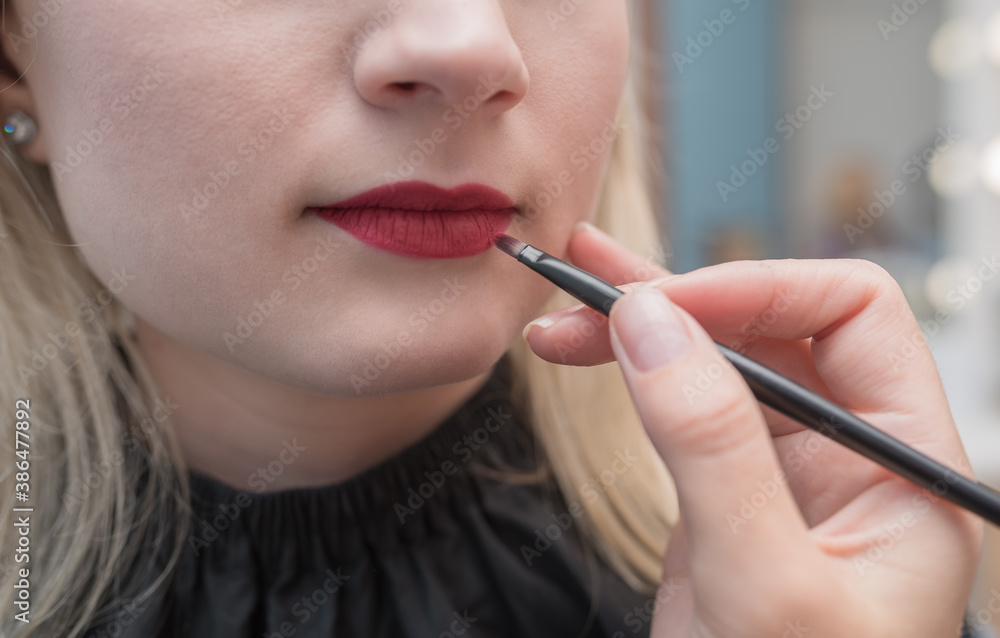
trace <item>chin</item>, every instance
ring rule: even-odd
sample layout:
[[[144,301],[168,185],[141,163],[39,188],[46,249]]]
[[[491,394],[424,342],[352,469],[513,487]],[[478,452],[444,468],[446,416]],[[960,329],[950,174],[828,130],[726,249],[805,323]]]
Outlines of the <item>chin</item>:
[[[342,346],[329,348],[331,354],[327,357],[314,341],[301,343],[297,348],[289,348],[287,342],[278,348],[255,352],[251,357],[242,359],[238,364],[254,373],[310,393],[347,398],[375,397],[409,393],[469,380],[489,372],[509,348],[511,340],[497,335],[477,335],[460,341],[443,334],[433,334],[423,342],[405,344],[389,339],[377,340],[363,348],[355,342],[347,353]]]
[[[357,372],[352,373],[348,380],[348,387],[338,387],[338,394],[353,397],[367,397],[386,396],[416,392],[439,386],[461,383],[488,373],[504,354],[505,349],[499,348],[494,351],[478,351],[474,353],[442,353],[417,361],[400,360],[382,370],[369,366]]]

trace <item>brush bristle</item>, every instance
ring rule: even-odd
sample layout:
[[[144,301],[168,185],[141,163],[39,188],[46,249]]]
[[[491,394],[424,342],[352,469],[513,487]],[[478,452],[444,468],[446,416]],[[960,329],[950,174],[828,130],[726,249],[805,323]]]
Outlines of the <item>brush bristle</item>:
[[[528,245],[521,241],[502,233],[495,236],[492,240],[493,244],[499,249],[512,257],[517,258]]]

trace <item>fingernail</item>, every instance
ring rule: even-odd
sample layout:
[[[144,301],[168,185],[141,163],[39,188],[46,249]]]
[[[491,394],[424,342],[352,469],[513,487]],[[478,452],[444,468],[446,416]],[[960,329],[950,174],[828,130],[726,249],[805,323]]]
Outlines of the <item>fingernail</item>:
[[[628,294],[617,303],[614,312],[613,326],[618,339],[624,349],[629,360],[638,371],[647,372],[660,368],[679,358],[692,348],[692,339],[676,310],[665,294],[649,285],[645,285]]]
[[[526,325],[522,333],[522,337],[527,341],[532,328],[537,327],[541,329],[551,328],[556,322],[547,317],[542,317],[535,320]]]

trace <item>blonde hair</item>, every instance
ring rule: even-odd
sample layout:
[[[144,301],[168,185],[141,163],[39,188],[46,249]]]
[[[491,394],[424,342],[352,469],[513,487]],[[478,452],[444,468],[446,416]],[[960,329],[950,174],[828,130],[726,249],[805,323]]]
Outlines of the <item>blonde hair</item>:
[[[169,579],[183,549],[190,518],[186,470],[156,386],[135,342],[132,315],[91,272],[76,250],[57,205],[48,169],[23,160],[2,140],[0,150],[0,281],[0,404],[4,407],[0,440],[6,469],[0,477],[0,580],[0,608],[13,611],[23,589],[17,587],[21,568],[30,570],[30,624],[21,623],[8,610],[0,623],[1,636],[80,636],[96,621],[108,620],[125,600],[139,606]],[[663,552],[676,519],[676,496],[671,479],[642,429],[616,364],[582,368],[552,365],[537,359],[520,339],[510,348],[514,398],[527,409],[563,496],[570,502],[581,501],[587,515],[580,520],[582,532],[611,567],[635,590],[652,595],[659,582]],[[626,246],[654,261],[662,261],[656,221],[646,185],[646,161],[640,143],[644,136],[635,86],[631,80],[619,115],[620,133],[614,142],[595,222]],[[27,502],[15,501],[15,487],[25,477],[15,463],[17,421],[29,444]],[[29,562],[13,562],[20,541],[14,507],[30,507]],[[603,480],[617,458],[616,452],[639,458],[610,484]],[[601,498],[575,498],[597,479],[603,483]],[[559,292],[545,310],[567,306],[574,301]],[[14,412],[17,400],[31,400],[26,414]],[[637,281],[653,274],[636,272]]]
[[[661,580],[663,554],[678,515],[676,491],[670,476],[643,429],[616,362],[594,367],[576,367],[551,364],[536,357],[521,339],[509,351],[513,365],[514,399],[525,407],[566,500],[580,502],[588,515],[581,518],[581,529],[606,562],[635,590],[652,595]],[[614,143],[594,222],[617,241],[654,264],[664,266],[665,256],[648,185],[652,160],[640,143],[650,135],[639,100],[641,92],[633,73],[616,121],[620,132]],[[541,312],[547,312],[579,303],[559,290]],[[620,452],[639,459],[620,475],[610,471]],[[635,39],[632,70],[643,69],[645,49],[640,38]],[[634,281],[652,278],[656,274],[647,266],[631,274]],[[602,494],[598,499],[588,498],[586,487],[600,481]],[[590,336],[581,332],[580,340]],[[611,481],[603,478],[613,473]]]

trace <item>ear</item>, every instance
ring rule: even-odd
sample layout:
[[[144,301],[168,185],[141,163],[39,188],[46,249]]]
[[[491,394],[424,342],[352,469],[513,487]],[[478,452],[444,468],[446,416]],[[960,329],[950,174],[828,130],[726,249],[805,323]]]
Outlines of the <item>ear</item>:
[[[35,119],[37,132],[35,138],[30,142],[16,149],[25,159],[41,164],[49,164],[49,156],[46,148],[45,127],[39,119],[33,92],[28,81],[28,71],[37,50],[36,38],[26,38],[21,35],[15,25],[19,25],[13,0],[4,0],[3,5],[4,20],[8,28],[0,29],[0,135],[6,135],[2,131],[2,127],[12,110],[17,109]]]

